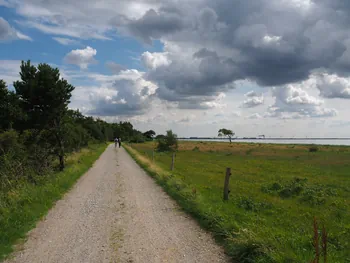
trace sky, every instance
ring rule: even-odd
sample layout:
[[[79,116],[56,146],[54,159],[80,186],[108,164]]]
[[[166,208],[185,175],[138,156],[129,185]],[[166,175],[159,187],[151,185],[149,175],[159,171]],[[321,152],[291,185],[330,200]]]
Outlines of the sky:
[[[350,1],[332,0],[168,0],[0,0],[0,79],[4,79],[11,90],[13,81],[18,80],[21,60],[31,60],[34,64],[47,63],[60,69],[61,76],[75,86],[69,107],[110,122],[129,121],[138,129],[144,131],[152,129],[158,134],[171,129],[180,136],[216,136],[220,128],[232,129],[239,137],[264,135],[268,137],[350,137]]]

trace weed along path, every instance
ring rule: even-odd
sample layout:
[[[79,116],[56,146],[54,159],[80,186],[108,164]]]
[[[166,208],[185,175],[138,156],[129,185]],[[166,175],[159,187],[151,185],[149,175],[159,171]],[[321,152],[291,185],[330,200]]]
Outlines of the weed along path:
[[[224,254],[223,249],[216,245],[211,236],[200,228],[191,218],[181,211],[175,203],[163,191],[132,159],[123,148],[115,149],[111,144],[93,166],[77,183],[69,193],[64,196],[28,236],[27,240],[5,263],[37,263],[41,262],[50,263],[127,262],[153,262],[230,262]]]

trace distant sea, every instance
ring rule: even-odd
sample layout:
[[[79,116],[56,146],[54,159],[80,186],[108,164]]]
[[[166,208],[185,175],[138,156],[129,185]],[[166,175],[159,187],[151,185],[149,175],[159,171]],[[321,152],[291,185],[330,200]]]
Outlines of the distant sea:
[[[350,146],[350,138],[304,138],[293,139],[291,138],[287,139],[281,138],[277,138],[269,139],[271,138],[261,139],[245,139],[240,138],[236,139],[233,139],[232,142],[260,143],[275,144],[305,144],[328,145],[339,145]],[[225,142],[229,142],[229,140],[227,139],[213,138],[179,138],[180,140],[189,141],[212,141]]]

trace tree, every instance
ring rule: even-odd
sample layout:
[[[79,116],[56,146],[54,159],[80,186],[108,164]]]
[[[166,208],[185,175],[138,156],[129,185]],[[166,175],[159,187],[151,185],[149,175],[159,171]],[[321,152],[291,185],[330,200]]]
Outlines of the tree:
[[[145,131],[147,132],[143,133],[143,137],[144,135],[147,139],[152,140],[153,140],[154,136],[156,135],[155,131],[151,130],[148,130],[150,131]]]
[[[70,102],[71,94],[74,89],[67,81],[60,77],[59,69],[53,68],[47,64],[39,64],[37,68],[30,63],[30,61],[22,62],[20,75],[22,80],[14,83],[16,94],[19,96],[22,108],[28,115],[28,119],[25,123],[25,128],[33,129],[37,129],[46,140],[53,151],[59,158],[60,170],[64,170],[64,157],[65,153],[64,144],[64,139],[67,132],[66,126],[64,121],[68,111],[68,105]]]
[[[165,137],[166,136],[162,134],[158,134],[155,138],[157,140],[164,139]]]
[[[24,114],[23,113],[19,106],[19,99],[17,95],[13,92],[8,90],[8,89],[5,82],[4,81],[0,79],[0,130],[5,130],[13,128],[13,125],[19,120],[24,118]]]
[[[163,151],[176,151],[178,147],[178,144],[177,135],[172,132],[172,130],[168,130],[167,132],[166,130],[166,135],[162,138],[159,139],[158,142],[157,150],[162,152]]]
[[[225,137],[229,138],[230,144],[232,141],[232,137],[236,134],[233,131],[228,129],[223,128],[218,131],[218,136],[221,137]]]

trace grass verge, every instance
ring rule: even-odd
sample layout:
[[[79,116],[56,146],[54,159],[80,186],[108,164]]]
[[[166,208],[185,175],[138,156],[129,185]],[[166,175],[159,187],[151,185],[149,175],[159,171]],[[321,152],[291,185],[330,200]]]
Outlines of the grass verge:
[[[93,164],[106,149],[107,144],[96,144],[83,149],[79,152],[72,154],[67,157],[66,168],[63,172],[54,173],[45,177],[36,185],[24,182],[18,187],[5,195],[0,192],[0,262],[13,251],[13,245],[25,237],[27,232],[36,226],[36,224],[49,210],[75,183]]]

